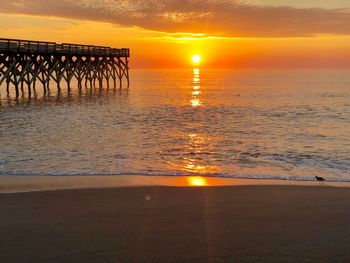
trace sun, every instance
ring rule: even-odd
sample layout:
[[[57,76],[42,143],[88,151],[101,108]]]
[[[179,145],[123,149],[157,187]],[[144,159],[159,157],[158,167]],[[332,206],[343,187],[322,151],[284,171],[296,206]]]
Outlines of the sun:
[[[199,64],[201,60],[201,59],[200,55],[196,54],[198,55],[193,55],[192,60],[193,63],[195,64]]]

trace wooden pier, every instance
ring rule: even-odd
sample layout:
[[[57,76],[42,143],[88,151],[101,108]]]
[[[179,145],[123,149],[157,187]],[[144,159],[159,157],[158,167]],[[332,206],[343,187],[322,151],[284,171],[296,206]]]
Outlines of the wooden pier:
[[[36,89],[36,83],[39,82],[45,92],[50,91],[50,81],[55,83],[60,91],[61,81],[65,82],[70,91],[72,78],[77,80],[78,88],[87,87],[96,87],[96,81],[101,88],[105,82],[108,88],[113,80],[114,88],[123,86],[124,81],[129,87],[129,74],[128,59],[130,56],[130,50],[126,48],[119,49],[115,48],[100,46],[72,44],[64,43],[60,44],[53,42],[45,42],[11,39],[4,39],[0,38],[0,87],[6,81],[7,93],[9,93],[12,86],[14,88],[17,96],[27,88],[29,94]]]

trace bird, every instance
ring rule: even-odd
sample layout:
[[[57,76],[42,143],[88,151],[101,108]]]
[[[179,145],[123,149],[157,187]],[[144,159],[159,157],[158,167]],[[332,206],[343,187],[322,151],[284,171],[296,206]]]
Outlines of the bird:
[[[322,177],[316,176],[315,175],[316,180],[320,182],[322,185],[324,181],[325,181],[327,180]]]

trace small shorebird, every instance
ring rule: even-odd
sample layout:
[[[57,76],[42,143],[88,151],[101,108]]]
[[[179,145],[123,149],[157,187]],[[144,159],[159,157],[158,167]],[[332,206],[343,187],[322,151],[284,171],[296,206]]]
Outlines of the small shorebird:
[[[315,176],[316,180],[320,182],[320,183],[322,186],[325,180],[323,177]]]

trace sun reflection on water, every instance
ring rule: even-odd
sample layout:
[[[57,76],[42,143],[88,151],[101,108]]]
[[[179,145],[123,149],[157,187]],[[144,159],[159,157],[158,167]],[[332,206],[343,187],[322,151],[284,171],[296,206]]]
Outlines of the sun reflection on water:
[[[200,82],[200,78],[195,76],[194,78],[193,76],[193,83],[199,83]],[[199,75],[198,74],[198,76],[199,76]]]
[[[192,107],[198,107],[202,105],[202,103],[199,97],[200,93],[201,95],[200,86],[200,72],[199,68],[195,68],[194,70],[193,68],[193,84],[192,89],[193,87],[192,94],[192,98],[190,102]]]
[[[191,101],[191,103],[192,107],[196,107],[201,106],[201,101],[199,99],[195,98],[194,97]]]
[[[200,124],[200,120],[196,121],[196,107],[202,106],[201,95],[202,94],[200,82],[200,70],[196,67],[193,72],[191,96],[190,105],[194,108],[193,115],[193,123],[189,123],[189,127],[193,127],[193,131],[189,131],[182,135],[183,143],[182,145],[177,145],[177,148],[181,148],[182,153],[179,157],[178,161],[173,162],[169,162],[170,168],[181,172],[188,177],[187,181],[189,186],[207,186],[209,184],[205,176],[216,173],[218,169],[218,167],[214,165],[215,161],[213,156],[214,154],[212,143],[209,134],[200,132],[196,127]]]
[[[207,174],[215,172],[216,168],[208,164],[210,161],[211,156],[210,153],[210,138],[200,134],[191,133],[188,135],[189,141],[184,147],[184,151],[185,155],[181,169],[187,173],[194,174]]]

